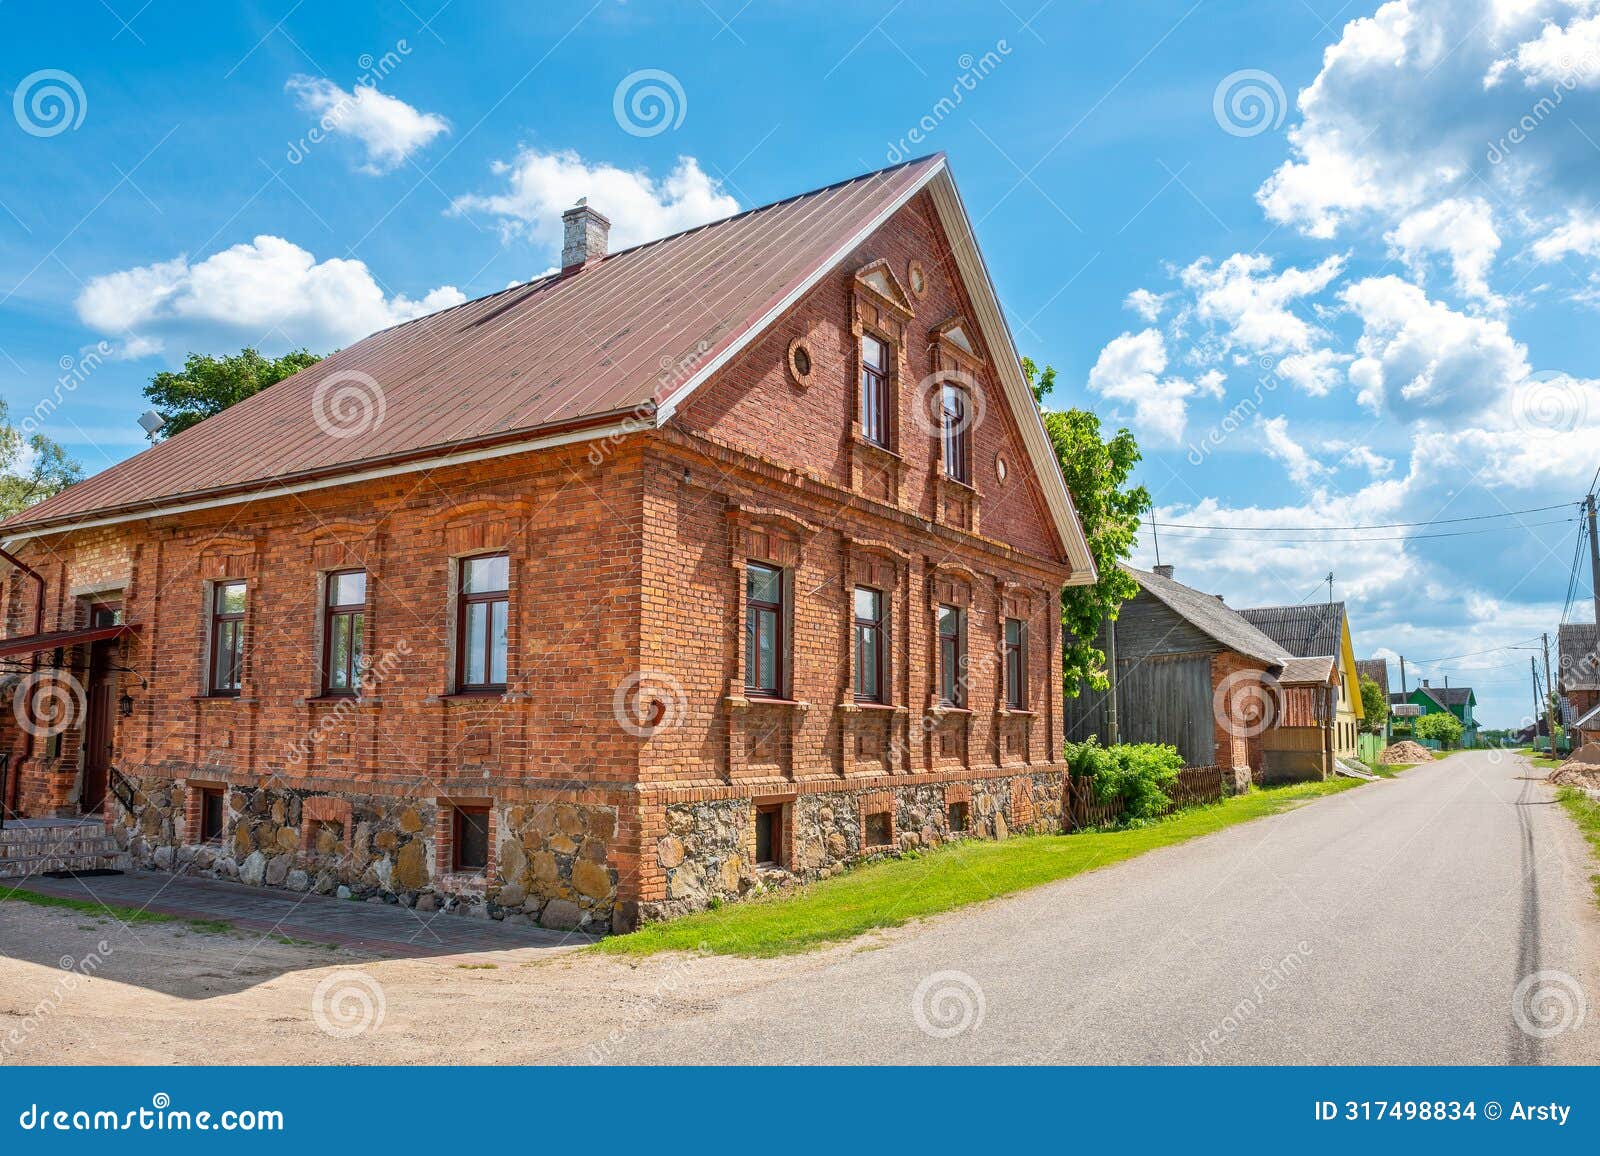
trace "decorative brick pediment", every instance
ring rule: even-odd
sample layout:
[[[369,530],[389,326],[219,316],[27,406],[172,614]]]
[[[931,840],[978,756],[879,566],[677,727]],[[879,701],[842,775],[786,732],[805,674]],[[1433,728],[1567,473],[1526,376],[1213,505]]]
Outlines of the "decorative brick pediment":
[[[798,563],[805,543],[817,532],[814,526],[779,510],[734,506],[727,511],[730,527],[731,564],[741,568],[749,558],[787,567]]]
[[[930,605],[941,604],[966,608],[971,605],[973,585],[977,577],[972,571],[963,566],[953,563],[939,563],[931,567],[927,583]]]

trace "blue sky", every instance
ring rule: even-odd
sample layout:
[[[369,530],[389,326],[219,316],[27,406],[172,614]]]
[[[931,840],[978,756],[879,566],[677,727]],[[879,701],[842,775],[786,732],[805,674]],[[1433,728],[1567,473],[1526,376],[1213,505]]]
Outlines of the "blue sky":
[[[1167,562],[1235,605],[1304,600],[1330,568],[1352,609],[1358,654],[1401,653],[1431,677],[1477,686],[1483,717],[1507,725],[1529,713],[1526,643],[1562,619],[1577,528],[1568,509],[1509,515],[1580,498],[1600,461],[1600,355],[1594,343],[1600,250],[1600,15],[1588,0],[1225,3],[867,3],[817,16],[813,5],[712,0],[702,3],[296,5],[292,0],[230,6],[115,0],[75,8],[11,2],[0,8],[0,74],[12,115],[0,119],[0,392],[17,421],[68,374],[76,384],[43,426],[93,472],[140,449],[141,385],[191,350],[337,348],[384,324],[535,276],[554,262],[557,213],[583,192],[614,219],[614,240],[637,241],[928,151],[947,151],[1022,349],[1061,371],[1055,405],[1086,405],[1140,433]],[[1496,520],[1382,530],[1336,529],[1483,515]]]

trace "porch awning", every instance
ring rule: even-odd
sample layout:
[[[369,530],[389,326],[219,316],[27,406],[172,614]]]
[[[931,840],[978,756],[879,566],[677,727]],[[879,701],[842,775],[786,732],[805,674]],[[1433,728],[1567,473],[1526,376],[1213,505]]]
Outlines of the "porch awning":
[[[65,631],[48,632],[0,640],[0,658],[29,654],[82,644],[121,638],[126,635],[138,633],[142,626],[138,623],[125,623]]]

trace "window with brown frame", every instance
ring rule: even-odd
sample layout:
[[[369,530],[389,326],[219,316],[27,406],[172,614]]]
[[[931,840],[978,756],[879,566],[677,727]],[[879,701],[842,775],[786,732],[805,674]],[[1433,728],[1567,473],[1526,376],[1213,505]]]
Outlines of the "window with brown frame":
[[[884,596],[881,591],[868,587],[856,587],[854,591],[854,628],[855,656],[854,697],[858,702],[887,703],[889,694],[889,660],[888,635]]]
[[[208,692],[213,695],[239,695],[242,683],[243,633],[247,597],[245,581],[228,581],[213,584],[212,595]]]
[[[782,697],[787,661],[784,621],[784,576],[782,570],[762,563],[748,562],[746,566],[745,602],[746,664],[746,693],[766,697]]]
[[[509,589],[509,557],[505,553],[460,559],[458,577],[457,689],[464,691],[504,691],[507,681]]]
[[[946,383],[941,387],[941,423],[945,474],[951,480],[970,485],[971,475],[969,431],[969,411],[970,401],[965,390],[958,386]]]
[[[326,579],[323,642],[323,693],[329,695],[354,695],[359,693],[363,666],[364,634],[364,612],[366,600],[367,576],[364,570],[345,570],[327,574]]]
[[[200,843],[217,843],[223,840],[225,832],[225,791],[220,788],[202,788],[199,793]]]
[[[451,866],[454,873],[483,873],[488,867],[489,835],[489,808],[481,806],[459,806],[453,808],[452,823],[452,845]]]
[[[964,654],[965,612],[959,607],[940,605],[938,611],[939,672],[939,693],[944,705],[965,708],[965,681],[961,674]]]
[[[755,823],[756,863],[760,865],[781,866],[783,861],[783,808],[781,804],[756,807]]]
[[[1027,635],[1025,623],[1021,619],[1007,618],[1004,623],[1004,670],[1006,705],[1010,710],[1026,710],[1026,647]]]
[[[889,400],[889,346],[871,334],[862,334],[860,345],[860,411],[859,420],[863,435],[866,439],[883,448],[890,448]]]

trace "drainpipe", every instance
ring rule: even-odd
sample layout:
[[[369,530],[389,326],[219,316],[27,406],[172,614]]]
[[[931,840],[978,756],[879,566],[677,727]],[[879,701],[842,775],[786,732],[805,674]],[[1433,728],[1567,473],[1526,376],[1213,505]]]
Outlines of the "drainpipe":
[[[20,570],[36,584],[37,590],[33,634],[43,634],[46,586],[45,579],[29,565],[1,546],[0,556]],[[10,768],[6,793],[11,797],[0,800],[0,810],[8,810],[15,815],[19,796],[22,765],[32,758],[34,751],[34,735],[25,731],[22,757],[17,766]],[[38,657],[36,652],[32,660],[36,669],[38,664]]]

